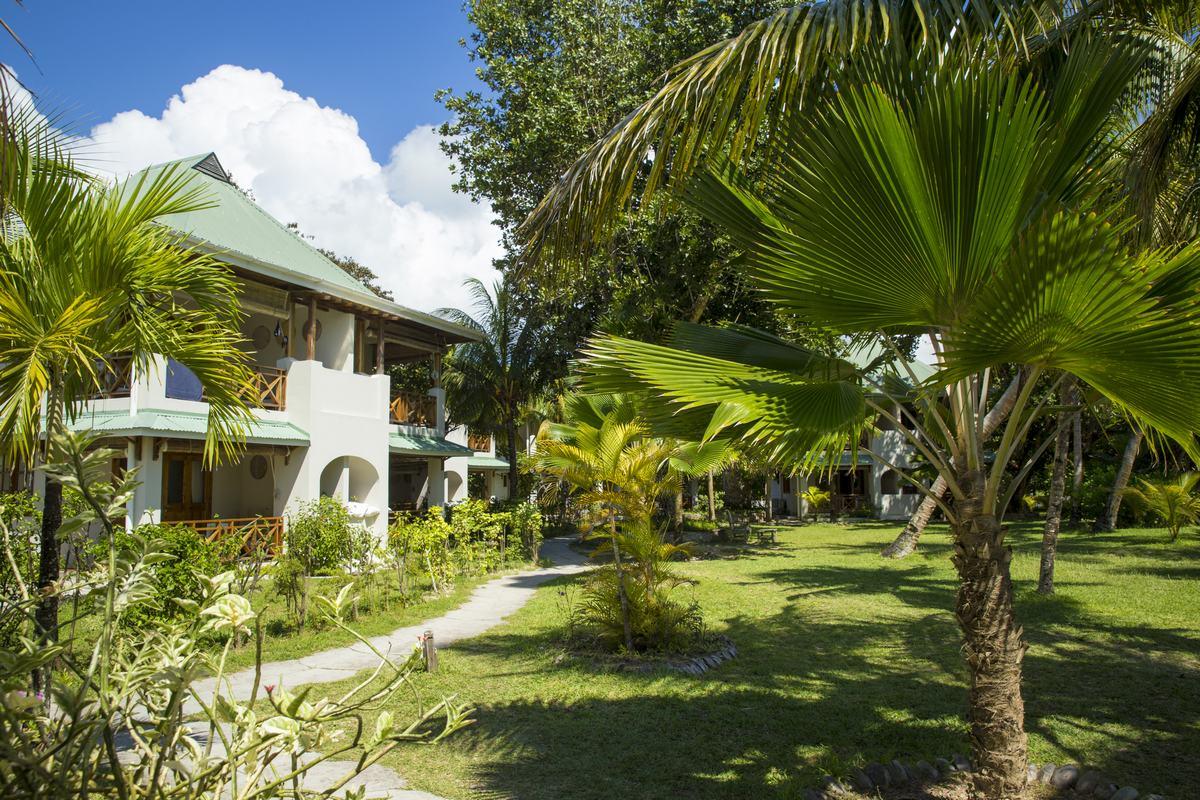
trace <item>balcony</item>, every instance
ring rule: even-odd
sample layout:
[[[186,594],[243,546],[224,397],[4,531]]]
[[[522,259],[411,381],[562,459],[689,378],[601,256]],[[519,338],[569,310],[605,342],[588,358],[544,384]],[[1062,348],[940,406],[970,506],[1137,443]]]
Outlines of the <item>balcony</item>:
[[[243,392],[243,397],[249,406],[268,410],[283,411],[286,407],[287,372],[275,367],[255,365],[251,367],[252,375],[250,382]],[[166,398],[203,402],[206,398],[199,380],[191,370],[173,359],[168,359],[165,392]]]
[[[468,439],[467,443],[469,448],[476,452],[490,452],[492,439],[490,435],[486,434],[479,434],[468,431]]]
[[[254,373],[251,383],[246,392],[246,399],[249,405],[269,410],[283,411],[286,405],[287,372],[281,369],[264,366],[257,366],[252,369]]]
[[[390,421],[396,424],[428,427],[433,428],[437,426],[437,399],[432,396],[406,392],[401,392],[390,402],[389,413]]]
[[[284,529],[283,517],[261,517],[208,519],[173,521],[164,524],[190,527],[207,540],[213,542],[232,537],[240,542],[240,553],[245,556],[261,552],[271,555],[277,555],[282,552]]]
[[[89,399],[95,400],[99,399],[130,398],[133,383],[132,374],[133,359],[131,354],[117,354],[108,358],[107,364],[101,366],[97,373],[97,389],[90,394]]]

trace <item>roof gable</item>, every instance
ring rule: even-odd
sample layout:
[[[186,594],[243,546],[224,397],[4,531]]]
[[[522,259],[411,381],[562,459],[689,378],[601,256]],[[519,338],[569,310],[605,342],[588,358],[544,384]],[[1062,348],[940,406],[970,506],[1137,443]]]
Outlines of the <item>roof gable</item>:
[[[166,215],[158,218],[162,224],[232,255],[249,257],[251,269],[258,262],[308,277],[351,293],[349,300],[356,295],[374,296],[372,292],[260,207],[235,185],[215,154],[210,153],[150,167],[131,177],[134,182],[143,176],[151,178],[167,170],[184,167],[194,171],[189,187],[199,185],[211,207],[186,213]]]

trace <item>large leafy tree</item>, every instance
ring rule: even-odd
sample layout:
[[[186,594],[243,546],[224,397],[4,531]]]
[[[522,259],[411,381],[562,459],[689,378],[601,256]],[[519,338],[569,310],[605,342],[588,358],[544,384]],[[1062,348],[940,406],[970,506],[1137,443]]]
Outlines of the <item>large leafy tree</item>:
[[[246,358],[239,350],[237,285],[231,273],[217,261],[186,246],[183,236],[155,223],[157,217],[206,207],[206,200],[184,171],[168,170],[153,178],[113,185],[97,181],[76,166],[67,141],[30,107],[19,107],[10,112],[7,136],[0,140],[0,323],[0,444],[11,459],[33,465],[43,433],[55,434],[68,424],[86,399],[99,390],[105,373],[117,370],[113,355],[131,356],[134,370],[147,370],[155,353],[175,359],[194,371],[204,388],[210,411],[205,453],[210,461],[237,452],[249,412],[243,395],[251,377]],[[59,545],[56,534],[61,523],[61,485],[51,477],[46,481],[38,585],[43,588],[59,578]],[[57,595],[47,592],[36,617],[42,635],[53,639],[57,628]]]
[[[516,229],[574,160],[653,93],[655,80],[675,62],[784,4],[784,0],[471,0],[464,5],[474,30],[463,43],[487,92],[441,92],[439,97],[454,118],[441,128],[443,147],[457,164],[457,189],[490,204],[511,252],[516,252]],[[581,340],[598,326],[630,336],[653,337],[677,318],[715,320],[735,319],[771,327],[770,311],[749,289],[730,259],[731,247],[714,226],[692,212],[656,200],[625,215],[626,227],[608,246],[595,250],[569,281],[555,281],[551,270],[533,277],[510,257],[498,262],[523,313],[547,320],[546,332],[556,339],[554,370],[561,375]]]
[[[771,138],[777,165],[761,187],[728,161],[703,168],[688,185],[684,200],[740,242],[748,276],[781,309],[848,335],[889,343],[898,332],[926,331],[939,354],[940,369],[911,396],[899,381],[874,378],[853,365],[743,332],[686,327],[673,348],[606,336],[592,343],[586,360],[598,390],[642,388],[693,421],[704,420],[707,437],[723,432],[772,444],[781,457],[817,462],[838,452],[876,415],[890,419],[945,480],[951,500],[942,507],[952,526],[959,583],[956,605],[969,681],[969,724],[976,763],[975,794],[989,800],[1015,800],[1025,794],[1026,752],[1020,679],[1026,645],[1016,616],[1002,513],[1022,474],[1009,471],[1009,460],[1047,404],[1029,400],[1040,375],[1077,376],[1131,416],[1195,453],[1200,414],[1190,399],[1200,387],[1200,328],[1195,298],[1200,248],[1140,251],[1130,243],[1123,203],[1109,204],[1113,160],[1110,115],[1146,64],[1144,50],[1078,38],[1054,68],[1023,74],[992,54],[979,55],[963,41],[910,56],[901,70],[895,55],[846,64],[838,92],[819,108],[785,109]],[[988,458],[982,431],[992,371],[1016,365],[1030,372]],[[895,411],[908,403],[923,409],[908,432]],[[596,168],[593,188],[603,192],[609,173]]]
[[[528,406],[543,394],[546,384],[547,345],[541,328],[520,312],[506,283],[496,282],[490,291],[483,282],[473,278],[465,282],[474,301],[473,312],[447,308],[438,312],[450,320],[478,332],[481,340],[457,345],[446,360],[443,380],[447,395],[448,411],[454,422],[503,437],[511,493],[517,491],[519,473],[517,433],[527,414]]]

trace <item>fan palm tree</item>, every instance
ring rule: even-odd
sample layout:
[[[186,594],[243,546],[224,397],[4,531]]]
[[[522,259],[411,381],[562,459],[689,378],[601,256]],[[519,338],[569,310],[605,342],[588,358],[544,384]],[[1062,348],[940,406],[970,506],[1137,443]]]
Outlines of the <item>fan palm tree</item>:
[[[1127,488],[1124,493],[1144,509],[1162,521],[1168,530],[1171,543],[1176,542],[1183,527],[1195,524],[1200,515],[1200,496],[1195,495],[1195,489],[1200,477],[1200,473],[1191,472],[1180,475],[1175,481],[1158,483],[1139,479],[1140,488]]]
[[[1144,50],[1080,38],[1056,68],[1021,77],[995,58],[938,50],[939,64],[918,53],[905,71],[866,59],[825,106],[788,113],[768,138],[777,163],[760,188],[727,160],[696,174],[683,195],[686,203],[724,229],[740,244],[749,278],[779,309],[834,331],[891,346],[895,334],[917,332],[929,334],[940,360],[936,374],[922,383],[912,375],[876,376],[840,358],[809,352],[763,334],[682,324],[665,346],[601,336],[586,348],[586,375],[593,391],[650,391],[680,425],[691,420],[707,440],[723,434],[771,444],[780,459],[818,466],[833,462],[876,415],[890,421],[946,482],[950,500],[935,499],[952,525],[959,582],[956,605],[969,681],[969,721],[975,761],[974,796],[991,800],[1022,798],[1026,781],[1026,748],[1020,680],[1025,644],[1015,613],[1002,513],[1015,487],[1051,442],[1042,442],[1015,476],[1007,466],[1047,404],[1030,400],[1040,375],[1052,376],[1051,395],[1068,375],[1077,376],[1136,420],[1199,455],[1200,412],[1191,399],[1200,388],[1200,310],[1195,301],[1200,247],[1142,252],[1130,246],[1128,218],[1104,202],[1114,178],[1110,114],[1146,63]],[[982,434],[992,370],[1001,366],[1029,370],[989,459]]]
[[[451,321],[481,333],[481,340],[457,345],[447,359],[443,378],[450,414],[454,421],[504,436],[504,453],[508,462],[509,488],[516,495],[519,469],[517,459],[517,430],[524,421],[529,404],[542,394],[545,382],[539,331],[522,316],[506,286],[498,281],[490,291],[479,279],[471,278],[464,282],[474,301],[474,315],[458,309],[443,308],[438,312]]]
[[[129,354],[135,370],[148,369],[155,354],[173,358],[191,369],[204,387],[210,408],[205,455],[211,461],[238,451],[249,412],[242,392],[252,379],[245,357],[236,346],[240,339],[236,281],[219,262],[186,246],[183,236],[155,223],[156,217],[205,207],[205,200],[183,172],[167,170],[155,178],[114,185],[99,182],[76,167],[66,140],[30,107],[10,111],[9,137],[0,141],[0,329],[0,441],[7,457],[32,465],[44,432],[49,442],[100,387],[101,376],[113,370],[113,354]],[[61,522],[61,485],[50,478],[45,489],[38,587],[44,589],[59,578],[59,549],[56,534]],[[58,627],[55,594],[46,592],[36,618],[41,634],[53,638]]]

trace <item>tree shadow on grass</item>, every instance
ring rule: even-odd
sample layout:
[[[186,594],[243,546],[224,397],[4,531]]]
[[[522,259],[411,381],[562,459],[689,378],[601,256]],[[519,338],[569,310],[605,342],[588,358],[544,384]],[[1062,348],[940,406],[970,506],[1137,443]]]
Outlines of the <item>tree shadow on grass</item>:
[[[698,679],[669,672],[611,674],[577,661],[555,667],[542,655],[558,647],[556,631],[505,632],[455,645],[463,652],[495,656],[526,679],[543,675],[572,685],[571,699],[560,699],[550,687],[512,701],[488,704],[482,690],[477,724],[452,744],[472,753],[479,796],[523,798],[793,798],[827,772],[838,773],[866,761],[930,758],[966,750],[965,677],[960,660],[958,630],[950,613],[954,580],[931,569],[896,571],[815,566],[766,571],[755,577],[784,586],[791,603],[767,618],[736,614],[717,629],[738,643],[739,657]],[[1061,595],[1018,601],[1031,649],[1025,660],[1026,725],[1044,757],[1099,766],[1120,781],[1181,798],[1200,782],[1200,759],[1194,754],[1200,731],[1199,642],[1194,632],[1122,626],[1090,617],[1073,599]],[[854,619],[815,611],[804,600],[814,592],[854,595],[883,591],[900,599],[912,614]]]

